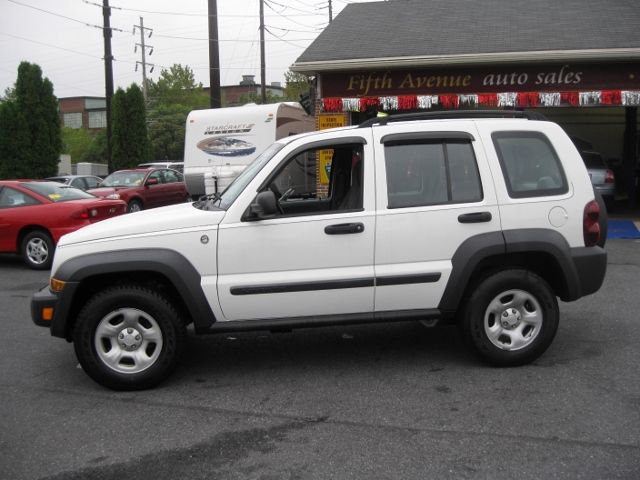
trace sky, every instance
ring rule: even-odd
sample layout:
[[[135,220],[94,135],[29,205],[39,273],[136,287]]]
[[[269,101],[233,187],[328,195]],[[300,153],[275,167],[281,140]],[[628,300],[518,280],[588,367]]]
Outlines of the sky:
[[[60,98],[79,96],[105,96],[104,52],[102,0],[0,0],[0,96],[15,83],[19,62],[26,61],[37,64],[53,84],[55,95]],[[197,82],[209,86],[208,43],[208,0],[110,0],[111,13],[114,88],[127,88],[132,82],[142,84],[142,67],[135,63],[141,61],[141,48],[135,45],[141,43],[139,28],[134,28],[143,19],[146,35],[144,41],[153,51],[147,48],[146,62],[155,65],[152,73],[147,66],[147,77],[157,81],[162,69],[178,63],[193,70]],[[264,0],[266,83],[279,82],[284,86],[286,71],[327,25],[329,20],[328,0]],[[255,75],[255,81],[260,83],[259,0],[217,0],[220,62],[221,66],[220,82],[222,86],[239,84],[243,75]],[[349,3],[360,3],[367,0],[332,0],[333,18]]]

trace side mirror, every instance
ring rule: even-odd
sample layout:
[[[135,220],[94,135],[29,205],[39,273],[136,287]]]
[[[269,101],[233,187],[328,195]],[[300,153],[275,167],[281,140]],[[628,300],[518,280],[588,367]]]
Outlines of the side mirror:
[[[159,182],[158,178],[149,178],[146,183],[146,186],[155,185],[159,184]]]
[[[270,189],[262,192],[258,193],[254,201],[250,206],[249,211],[249,218],[259,220],[273,218],[278,213],[277,200],[275,195]]]

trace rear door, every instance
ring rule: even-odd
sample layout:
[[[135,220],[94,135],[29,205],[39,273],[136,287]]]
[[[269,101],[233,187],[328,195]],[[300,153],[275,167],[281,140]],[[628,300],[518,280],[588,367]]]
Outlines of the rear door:
[[[452,270],[452,257],[465,240],[481,234],[500,230],[500,218],[491,175],[473,123],[468,121],[416,123],[407,134],[407,126],[392,125],[374,129],[374,144],[376,149],[377,219],[375,250],[376,263],[375,267],[376,281],[375,308],[378,312],[437,308]]]
[[[164,185],[167,193],[165,205],[183,202],[186,197],[186,191],[185,189],[182,175],[175,171],[170,169],[163,170]]]

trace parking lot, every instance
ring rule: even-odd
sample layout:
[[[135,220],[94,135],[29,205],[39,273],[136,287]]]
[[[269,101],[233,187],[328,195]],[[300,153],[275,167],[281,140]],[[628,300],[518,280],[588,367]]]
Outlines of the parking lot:
[[[192,337],[181,363],[171,379],[152,391],[119,393],[106,390],[90,380],[77,365],[72,346],[31,323],[29,311],[30,294],[47,282],[48,272],[29,271],[18,258],[0,255],[0,315],[3,333],[0,339],[0,478],[14,479],[173,479],[323,479],[532,478],[640,479],[640,322],[640,240],[608,241],[609,265],[604,287],[596,294],[571,304],[561,303],[561,322],[557,337],[546,354],[530,366],[497,370],[483,365],[465,348],[454,327],[428,329],[417,323],[339,327],[280,334],[261,333]]]

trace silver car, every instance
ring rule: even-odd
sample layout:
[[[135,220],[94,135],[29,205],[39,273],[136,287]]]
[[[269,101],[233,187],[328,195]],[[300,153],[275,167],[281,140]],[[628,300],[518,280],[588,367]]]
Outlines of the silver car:
[[[58,175],[60,176],[46,178],[45,180],[54,181],[75,187],[85,191],[92,188],[97,188],[103,180],[101,177],[90,175]]]
[[[615,179],[614,172],[608,168],[600,153],[592,151],[580,151],[581,155],[586,166],[594,189],[600,193],[609,208],[613,202],[615,197]]]

